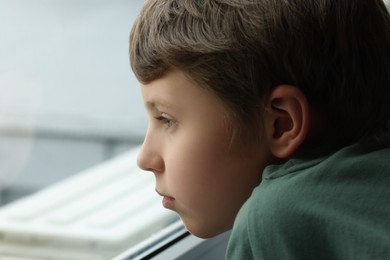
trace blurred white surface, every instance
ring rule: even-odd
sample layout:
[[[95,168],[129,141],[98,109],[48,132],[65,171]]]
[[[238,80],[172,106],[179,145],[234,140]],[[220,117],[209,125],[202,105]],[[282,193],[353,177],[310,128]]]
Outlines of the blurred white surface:
[[[135,161],[138,149],[134,149],[107,162],[91,168],[63,181],[49,187],[35,194],[8,205],[0,209],[0,256],[7,256],[38,259],[75,260],[88,260],[108,259],[119,254],[126,249],[136,245],[168,225],[178,219],[176,214],[162,207],[160,198],[154,191],[154,178],[153,174],[143,172],[137,168]]]

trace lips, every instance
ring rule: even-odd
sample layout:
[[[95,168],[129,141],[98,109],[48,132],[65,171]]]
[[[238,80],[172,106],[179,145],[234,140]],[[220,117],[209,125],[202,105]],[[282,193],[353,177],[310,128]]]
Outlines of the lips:
[[[174,198],[161,193],[160,192],[156,190],[156,191],[159,195],[163,197],[162,203],[164,205],[162,206],[169,209],[173,207],[173,204],[175,200]]]

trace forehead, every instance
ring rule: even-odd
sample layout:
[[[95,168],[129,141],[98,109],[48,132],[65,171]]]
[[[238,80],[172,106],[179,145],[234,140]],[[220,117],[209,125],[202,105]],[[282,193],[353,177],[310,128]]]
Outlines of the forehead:
[[[225,113],[226,111],[221,101],[212,93],[199,85],[189,78],[185,73],[178,70],[170,70],[162,77],[145,84],[141,84],[141,92],[147,109],[157,109],[161,107],[165,109],[184,109],[182,110],[194,109],[201,111],[207,108],[220,111]]]

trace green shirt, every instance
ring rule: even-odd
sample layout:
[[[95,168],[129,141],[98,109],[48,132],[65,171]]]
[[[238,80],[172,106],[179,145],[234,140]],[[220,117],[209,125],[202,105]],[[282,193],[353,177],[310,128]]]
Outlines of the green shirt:
[[[288,260],[323,259],[330,260],[341,259],[345,260],[390,259],[390,136],[385,136],[382,140],[364,144],[355,144],[344,148],[330,155],[314,159],[294,159],[281,166],[270,165],[264,170],[262,183],[253,192],[251,196],[240,210],[234,224],[226,255],[227,259],[242,260],[255,259],[278,260]]]

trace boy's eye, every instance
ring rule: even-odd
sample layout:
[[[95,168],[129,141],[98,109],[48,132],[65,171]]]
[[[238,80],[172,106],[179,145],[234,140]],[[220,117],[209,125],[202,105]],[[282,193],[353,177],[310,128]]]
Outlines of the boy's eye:
[[[173,126],[173,125],[177,122],[169,118],[164,114],[160,115],[162,116],[156,117],[156,119],[164,123],[165,125],[166,123],[167,128],[169,128]]]

